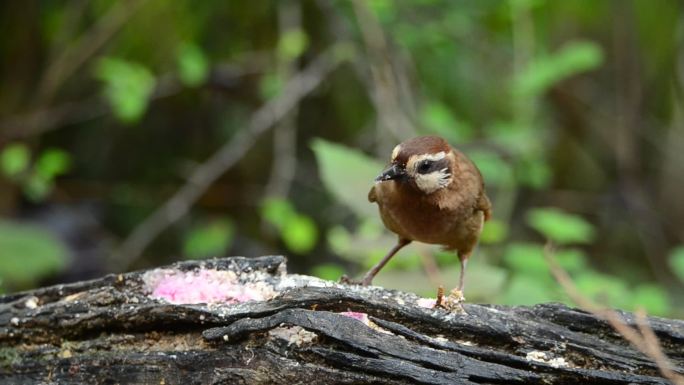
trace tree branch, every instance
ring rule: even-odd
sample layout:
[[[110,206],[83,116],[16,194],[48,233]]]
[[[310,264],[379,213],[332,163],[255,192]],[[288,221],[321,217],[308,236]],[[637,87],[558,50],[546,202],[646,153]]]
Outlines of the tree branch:
[[[293,384],[549,384],[640,384],[667,385],[670,381],[660,376],[658,366],[618,336],[607,322],[593,314],[559,304],[508,307],[492,305],[463,304],[464,315],[430,307],[429,300],[407,293],[374,287],[349,286],[305,276],[287,274],[283,256],[249,258],[228,258],[183,262],[156,269],[109,276],[91,281],[48,287],[0,297],[0,383],[23,384],[50,383],[88,384],[93,383],[118,383],[183,384],[190,383]],[[663,352],[673,357],[673,372],[682,372],[681,344],[684,337],[684,321],[622,314],[632,328],[647,324],[662,345]]]

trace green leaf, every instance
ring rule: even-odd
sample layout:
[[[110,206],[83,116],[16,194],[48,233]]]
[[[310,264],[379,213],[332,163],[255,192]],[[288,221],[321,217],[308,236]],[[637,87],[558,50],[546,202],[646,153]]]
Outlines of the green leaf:
[[[559,82],[576,74],[597,68],[603,63],[603,54],[600,46],[592,42],[575,41],[567,44],[557,52],[552,55],[535,59],[522,73],[518,74],[514,80],[514,92],[520,97],[538,96]]]
[[[555,253],[555,258],[558,263],[563,269],[572,274],[581,272],[586,271],[587,267],[587,258],[586,254],[582,251],[577,249],[558,249]]]
[[[547,238],[559,244],[584,243],[590,243],[594,238],[594,227],[588,222],[579,216],[566,213],[556,208],[537,208],[528,211],[526,218],[528,224]]]
[[[68,171],[71,165],[71,158],[70,154],[60,149],[51,148],[44,151],[37,160],[35,167],[36,172],[47,180],[51,180],[58,176],[63,174]]]
[[[155,86],[155,79],[152,73],[145,67],[140,64],[114,58],[104,58],[99,60],[95,73],[96,77],[105,82],[104,94],[111,106],[117,118],[126,123],[132,123],[138,121],[146,111],[150,97]]]
[[[516,178],[522,185],[540,190],[549,186],[552,179],[552,170],[547,163],[547,159],[540,158],[526,159],[516,165]]]
[[[320,264],[314,267],[311,271],[311,275],[327,280],[336,281],[345,273],[345,269],[341,266],[337,264],[329,263],[324,264]]]
[[[512,167],[498,155],[490,151],[473,151],[468,153],[469,158],[474,162],[482,174],[484,179],[488,185],[505,186],[509,186],[513,184],[514,180]]]
[[[492,219],[486,222],[485,222],[483,230],[480,237],[480,241],[484,244],[490,244],[502,242],[504,240],[505,240],[508,234],[508,225],[504,222],[496,219]]]
[[[288,249],[301,254],[309,252],[315,247],[318,237],[318,230],[315,223],[310,217],[302,215],[297,215],[290,218],[289,220],[282,229],[282,237]]]
[[[383,164],[367,156],[361,152],[341,145],[328,142],[322,139],[315,139],[311,146],[317,159],[320,176],[326,189],[337,199],[348,207],[361,217],[365,217],[377,215],[377,208],[367,200],[367,195],[374,182],[374,178],[383,170]]]
[[[336,225],[329,229],[327,235],[327,241],[328,245],[332,251],[338,255],[344,255],[350,250],[351,246],[352,239],[351,235],[347,229],[340,225]]]
[[[506,149],[506,151],[516,156],[529,156],[529,154],[538,154],[542,148],[541,143],[547,143],[546,132],[540,132],[533,127],[524,125],[511,121],[495,121],[490,124],[483,127],[484,131],[485,137],[494,144]]]
[[[300,29],[293,29],[287,31],[282,34],[278,42],[277,51],[281,60],[286,61],[290,61],[300,56],[307,48],[309,44],[309,39],[306,33]]]
[[[518,273],[539,278],[543,277],[546,278],[550,277],[548,266],[544,258],[543,248],[540,244],[526,243],[511,243],[504,252],[503,259],[506,264],[513,269],[516,274]]]
[[[269,198],[263,202],[261,211],[262,217],[268,222],[274,225],[279,231],[282,239],[288,248],[297,253],[305,253],[311,251],[317,242],[318,236],[318,230],[315,223],[310,217],[298,213],[289,201],[277,198]]]
[[[668,292],[658,285],[648,284],[643,284],[636,287],[632,300],[633,304],[633,309],[636,309],[640,307],[645,309],[649,314],[663,316],[670,314],[671,307]]]
[[[261,212],[262,217],[268,222],[272,224],[281,231],[293,217],[297,215],[296,211],[289,202],[283,199],[275,198],[268,198],[262,203]]]
[[[514,275],[510,283],[505,291],[501,300],[503,304],[514,305],[531,305],[558,300],[558,295],[554,292],[553,288],[547,285],[535,278],[523,275]]]
[[[668,262],[674,273],[679,279],[682,282],[684,282],[684,246],[680,246],[673,249],[670,254]]]
[[[442,136],[452,142],[462,142],[471,138],[473,134],[473,129],[467,123],[457,120],[448,107],[444,103],[433,101],[426,104],[422,109],[420,113],[420,117],[422,125],[430,132]]]
[[[575,278],[575,284],[581,293],[598,302],[608,306],[619,308],[627,308],[631,307],[631,297],[626,283],[619,279],[609,275],[586,271]]]
[[[0,278],[5,284],[19,288],[27,288],[35,284],[42,278],[62,270],[66,265],[68,257],[68,251],[61,241],[48,231],[37,226],[0,220]]]
[[[233,223],[229,220],[224,218],[210,221],[195,227],[186,235],[183,247],[185,257],[193,259],[198,259],[219,256],[225,253],[231,245],[235,232]]]
[[[14,143],[5,147],[0,153],[0,166],[2,169],[3,174],[10,178],[16,178],[28,168],[30,160],[30,152],[27,146],[22,143]]]
[[[195,44],[189,43],[180,45],[178,49],[177,56],[177,63],[180,80],[187,86],[194,87],[203,84],[206,80],[209,74],[209,61],[200,47]]]

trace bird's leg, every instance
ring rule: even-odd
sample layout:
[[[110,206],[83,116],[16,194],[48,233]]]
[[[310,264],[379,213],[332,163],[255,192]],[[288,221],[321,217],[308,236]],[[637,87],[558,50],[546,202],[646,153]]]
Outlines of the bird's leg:
[[[461,267],[458,286],[457,290],[462,292],[464,288],[465,273],[468,260],[468,256],[467,256],[459,258]]]
[[[459,257],[461,268],[458,287],[451,290],[448,296],[444,297],[444,291],[442,286],[438,287],[437,297],[434,308],[442,308],[448,311],[460,313],[466,313],[461,305],[465,300],[463,294],[465,271],[470,253],[464,254],[459,253]]]
[[[461,268],[460,273],[458,287],[452,290],[449,295],[449,300],[459,303],[466,301],[463,293],[465,277],[465,273],[470,253],[463,253],[463,254],[459,252],[458,256],[460,261]]]
[[[380,261],[366,273],[361,283],[364,287],[370,285],[372,281],[375,276],[395,254],[402,248],[412,242],[406,239],[400,238],[395,246],[385,255],[381,261]]]

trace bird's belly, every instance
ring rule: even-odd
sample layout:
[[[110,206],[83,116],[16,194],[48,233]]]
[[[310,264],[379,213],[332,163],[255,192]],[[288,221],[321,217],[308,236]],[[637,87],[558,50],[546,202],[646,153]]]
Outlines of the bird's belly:
[[[427,206],[428,207],[414,207],[408,210],[401,207],[380,207],[381,215],[386,226],[399,235],[405,238],[416,241],[433,244],[438,244],[450,246],[458,243],[466,231],[466,218],[459,212]]]

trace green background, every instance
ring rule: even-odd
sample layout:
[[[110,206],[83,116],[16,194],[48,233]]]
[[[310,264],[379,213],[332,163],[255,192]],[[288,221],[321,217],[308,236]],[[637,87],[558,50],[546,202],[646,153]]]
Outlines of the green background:
[[[548,239],[557,246],[555,256],[582,292],[600,303],[627,309],[642,307],[654,315],[684,316],[684,111],[681,97],[684,73],[684,12],[682,2],[671,0],[349,1],[161,1],[30,1],[0,3],[0,53],[0,290],[6,292],[172,262],[179,259],[232,255],[285,254],[292,270],[336,280],[344,272],[359,276],[391,247],[395,237],[384,229],[365,195],[396,144],[413,135],[440,134],[472,158],[482,172],[495,209],[467,274],[466,297],[473,302],[524,304],[568,300],[550,274],[542,249]],[[196,184],[197,173],[216,151],[249,132],[255,111],[267,103],[293,99],[285,85],[320,59],[335,67],[273,127],[255,136],[233,166],[213,169],[218,175],[184,213],[173,206],[178,219],[151,232],[144,221],[184,186]],[[433,296],[438,285],[455,286],[458,275],[458,259],[434,246],[410,245],[379,274],[374,283]],[[149,240],[128,248],[140,235]]]

